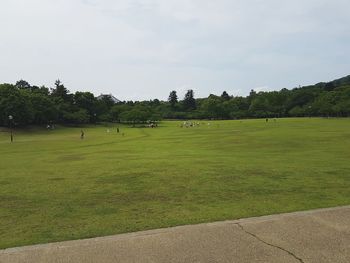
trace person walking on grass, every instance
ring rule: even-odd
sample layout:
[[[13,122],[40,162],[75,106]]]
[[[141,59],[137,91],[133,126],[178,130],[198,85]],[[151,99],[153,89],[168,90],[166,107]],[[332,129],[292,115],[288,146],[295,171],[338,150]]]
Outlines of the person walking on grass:
[[[80,138],[83,139],[84,139],[84,135],[85,135],[83,130],[81,130],[81,134]]]

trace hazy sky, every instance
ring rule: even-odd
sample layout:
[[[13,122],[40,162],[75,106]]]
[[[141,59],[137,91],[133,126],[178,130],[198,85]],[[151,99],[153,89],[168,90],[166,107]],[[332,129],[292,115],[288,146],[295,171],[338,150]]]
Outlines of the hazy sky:
[[[181,98],[186,89],[194,89],[196,97],[204,97],[210,94],[221,94],[223,90],[234,95],[247,95],[250,89],[263,90],[276,90],[330,80],[350,74],[350,0],[345,0],[192,0],[0,0],[0,83],[12,83],[23,78],[32,84],[52,86],[58,77],[70,91],[92,91],[97,95],[101,93],[111,93],[121,100],[161,98],[165,100],[171,90],[177,90]]]

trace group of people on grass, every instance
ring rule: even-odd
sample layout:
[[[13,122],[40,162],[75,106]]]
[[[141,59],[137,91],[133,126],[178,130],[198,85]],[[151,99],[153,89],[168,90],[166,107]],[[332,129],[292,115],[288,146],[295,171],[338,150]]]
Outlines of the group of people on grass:
[[[199,126],[200,124],[201,123],[197,122],[184,121],[180,126],[181,128],[186,127],[186,128]]]
[[[180,126],[181,128],[185,127],[187,128],[191,127],[195,127],[200,126],[200,123],[198,122],[184,121]],[[155,123],[151,122],[147,127],[152,128],[158,127],[157,123]],[[82,129],[81,132],[80,138],[83,139],[84,139],[85,135],[84,131]],[[54,128],[52,124],[52,126],[48,125],[47,128],[48,129],[52,129]],[[120,133],[120,130],[118,126],[116,129],[117,134],[118,133]],[[266,118],[265,121],[268,122],[269,122],[269,118]],[[272,120],[275,122],[278,120],[275,118]],[[110,133],[110,129],[107,129],[107,133]],[[207,124],[209,126],[211,125],[209,121]],[[124,136],[124,133],[121,134]]]
[[[85,138],[85,134],[84,130],[81,130],[80,139],[84,139]],[[118,133],[120,133],[120,130],[118,126],[116,129],[117,134]],[[109,133],[110,133],[110,129],[107,129],[106,132]],[[122,133],[122,136],[124,136],[124,133]]]

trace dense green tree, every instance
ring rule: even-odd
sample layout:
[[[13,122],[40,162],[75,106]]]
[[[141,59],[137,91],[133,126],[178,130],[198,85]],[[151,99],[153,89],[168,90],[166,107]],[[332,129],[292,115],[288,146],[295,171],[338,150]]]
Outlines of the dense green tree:
[[[31,85],[26,81],[21,79],[22,80],[17,81],[15,85],[17,88],[22,89],[31,89]]]
[[[175,107],[178,102],[177,92],[175,91],[171,91],[168,98],[168,102],[169,102],[171,107],[174,108],[175,108]]]
[[[248,115],[249,104],[247,99],[242,97],[235,97],[230,100],[223,103],[223,106],[228,115],[227,118],[236,119],[247,117]]]
[[[187,91],[184,98],[183,103],[185,110],[192,110],[196,109],[196,102],[194,98],[194,91],[191,89]]]
[[[125,103],[121,103],[114,105],[110,110],[110,115],[112,119],[112,121],[120,121],[120,116],[123,112],[127,112],[133,109],[133,106],[130,105]]]
[[[76,92],[74,95],[74,103],[78,108],[85,109],[87,112],[91,121],[96,121],[95,119],[97,115],[97,111],[96,106],[97,100],[93,94],[89,92]]]
[[[227,92],[226,91],[223,91],[222,95],[221,93],[221,98],[224,100],[229,100],[231,98]]]
[[[68,111],[64,113],[64,119],[67,121],[65,122],[76,124],[81,124],[88,123],[90,119],[90,117],[86,109],[80,109],[74,112],[68,112]]]
[[[32,105],[33,113],[33,119],[34,123],[39,124],[46,124],[51,123],[57,120],[58,114],[58,110],[56,106],[52,100],[47,96],[43,94],[39,93],[33,93],[35,94],[31,94],[30,99]]]
[[[290,110],[289,113],[290,116],[302,117],[307,116],[308,112],[306,107],[295,106],[295,107]]]
[[[25,90],[19,90],[16,86],[9,84],[0,84],[0,125],[8,125],[9,121],[8,115],[13,116],[13,123],[17,125],[23,125],[30,124],[33,119],[33,111],[29,95]]]
[[[261,118],[268,117],[271,115],[269,109],[269,103],[265,95],[263,97],[264,93],[260,93],[260,95],[255,96],[252,100],[250,105],[249,110],[251,116]]]
[[[131,110],[121,113],[120,118],[121,120],[125,122],[129,122],[134,124],[139,123],[144,123],[148,120],[149,120],[151,116],[149,112],[145,111],[143,111],[140,109],[135,108]]]
[[[255,92],[253,89],[247,97],[233,97],[224,92],[219,96],[212,94],[206,98],[195,99],[193,90],[188,90],[183,101],[178,102],[176,92],[172,90],[167,101],[161,101],[157,99],[144,101],[130,101],[115,103],[110,96],[95,97],[91,92],[78,92],[71,94],[61,81],[57,80],[53,89],[49,90],[48,87],[31,85],[23,79],[14,84],[0,84],[0,125],[5,126],[9,124],[9,115],[14,116],[12,124],[17,125],[56,123],[71,123],[75,124],[92,123],[99,121],[110,121],[136,123],[144,123],[151,120],[158,120],[162,118],[177,119],[228,119],[303,116],[330,116],[345,117],[350,116],[350,76],[343,78],[329,82],[295,88],[291,90],[283,89],[279,91],[265,92]]]
[[[64,86],[62,82],[59,79],[55,81],[55,87],[51,92],[52,97],[59,99],[60,99],[64,102],[72,103],[72,101],[73,97],[71,93],[70,95],[68,89]],[[59,101],[58,99],[57,101]]]
[[[212,94],[205,100],[203,100],[201,104],[199,109],[203,112],[206,117],[213,119],[219,119],[226,118],[228,117],[228,113],[225,109],[221,98]]]
[[[335,86],[336,85],[332,82],[328,82],[330,83],[326,83],[324,87],[324,88],[326,91],[330,91],[334,90]]]

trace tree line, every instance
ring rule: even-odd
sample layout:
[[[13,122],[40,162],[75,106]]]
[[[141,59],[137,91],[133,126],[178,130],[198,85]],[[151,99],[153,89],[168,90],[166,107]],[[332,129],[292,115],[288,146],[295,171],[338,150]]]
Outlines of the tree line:
[[[350,75],[330,82],[296,88],[289,90],[285,88],[279,91],[263,92],[255,92],[253,89],[247,97],[230,95],[225,91],[220,95],[210,95],[206,98],[195,98],[194,90],[188,90],[183,98],[179,99],[176,91],[171,91],[167,101],[161,101],[157,99],[146,101],[125,101],[115,103],[110,95],[96,97],[90,92],[79,92],[71,93],[59,79],[51,89],[44,86],[33,86],[24,80],[17,81],[16,84],[0,84],[0,126],[8,126],[12,121],[14,125],[22,126],[35,124],[36,125],[60,123],[61,124],[78,124],[102,122],[118,122],[141,123],[166,119],[230,119],[253,118],[322,116],[337,117],[350,117]],[[12,120],[8,117],[12,115]]]

